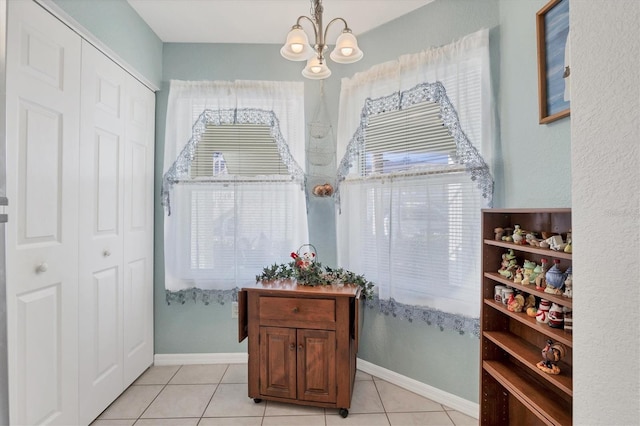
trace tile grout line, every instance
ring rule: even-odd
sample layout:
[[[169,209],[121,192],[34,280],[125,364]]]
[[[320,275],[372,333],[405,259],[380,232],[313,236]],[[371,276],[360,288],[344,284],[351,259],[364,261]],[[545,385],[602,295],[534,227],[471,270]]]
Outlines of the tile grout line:
[[[178,373],[181,369],[182,369],[183,365],[180,365],[178,369],[175,372],[167,381],[162,387],[158,393],[150,402],[147,406],[142,412],[135,420],[133,424],[135,426],[135,425],[138,421],[142,419],[142,417],[144,414],[150,407],[155,401],[161,393],[165,390],[167,386],[170,382]],[[153,366],[149,367],[150,368]]]

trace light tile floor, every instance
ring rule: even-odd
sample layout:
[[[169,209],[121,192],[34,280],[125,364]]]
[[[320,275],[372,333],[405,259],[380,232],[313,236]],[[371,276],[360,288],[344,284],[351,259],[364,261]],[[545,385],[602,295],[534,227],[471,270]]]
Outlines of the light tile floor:
[[[433,425],[462,426],[479,424],[477,420],[383,380],[358,371],[348,418],[342,418],[336,409],[328,409],[265,401],[258,403],[247,397],[247,364],[213,365],[152,366],[139,378],[93,422],[92,426],[216,426],[229,425],[252,426],[279,426],[294,425],[323,426],[384,425],[388,426]]]

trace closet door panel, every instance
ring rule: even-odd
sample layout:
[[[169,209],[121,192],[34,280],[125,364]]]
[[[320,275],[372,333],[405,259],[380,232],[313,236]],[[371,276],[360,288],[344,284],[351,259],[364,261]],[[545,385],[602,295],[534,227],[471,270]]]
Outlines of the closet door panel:
[[[7,317],[10,424],[77,424],[78,396],[78,275],[77,271],[78,243],[77,219],[78,205],[78,178],[80,70],[80,38],[32,1],[10,1],[8,5],[7,50],[6,130],[7,144],[7,196],[10,201],[7,212],[11,220],[6,228]]]
[[[79,259],[80,283],[80,321],[79,332],[81,345],[80,350],[80,423],[89,423],[115,399],[123,390],[123,246],[123,205],[124,171],[123,162],[125,139],[125,127],[124,114],[126,77],[123,70],[101,53],[87,43],[83,41],[81,116],[80,168]]]
[[[124,223],[125,231],[124,260],[125,267],[124,308],[124,337],[125,353],[124,366],[125,370],[124,379],[126,386],[134,381],[153,361],[153,188],[155,94],[133,78],[129,76],[127,89],[125,163]]]

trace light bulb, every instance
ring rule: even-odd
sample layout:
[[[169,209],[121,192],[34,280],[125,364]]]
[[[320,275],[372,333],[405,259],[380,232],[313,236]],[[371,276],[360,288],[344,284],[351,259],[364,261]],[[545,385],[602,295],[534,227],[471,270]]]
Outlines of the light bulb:
[[[292,43],[290,46],[291,50],[295,53],[299,53],[303,51],[304,45],[301,43]]]
[[[353,52],[354,49],[351,47],[344,47],[340,49],[340,52],[345,56],[350,56]]]
[[[318,65],[314,65],[316,66],[311,66],[311,70],[312,72],[317,74],[318,73],[322,70],[322,67]]]

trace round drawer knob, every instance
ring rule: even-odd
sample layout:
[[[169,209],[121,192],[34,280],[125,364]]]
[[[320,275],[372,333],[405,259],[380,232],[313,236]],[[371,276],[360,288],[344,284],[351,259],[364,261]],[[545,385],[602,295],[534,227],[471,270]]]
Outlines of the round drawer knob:
[[[294,307],[292,310],[293,313],[297,313],[299,312],[299,308],[298,307]]]
[[[111,254],[110,250],[106,249],[103,252],[103,256],[105,257],[109,257]]]

